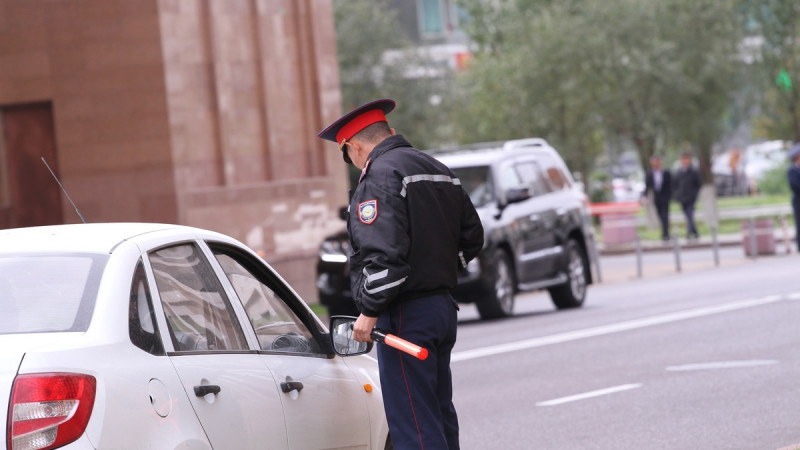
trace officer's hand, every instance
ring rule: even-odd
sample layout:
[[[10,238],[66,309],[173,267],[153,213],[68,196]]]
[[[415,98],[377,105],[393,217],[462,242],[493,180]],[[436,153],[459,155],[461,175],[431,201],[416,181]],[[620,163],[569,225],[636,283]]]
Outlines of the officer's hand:
[[[370,317],[360,314],[353,326],[353,338],[359,342],[372,342],[371,333],[377,322],[377,317]]]

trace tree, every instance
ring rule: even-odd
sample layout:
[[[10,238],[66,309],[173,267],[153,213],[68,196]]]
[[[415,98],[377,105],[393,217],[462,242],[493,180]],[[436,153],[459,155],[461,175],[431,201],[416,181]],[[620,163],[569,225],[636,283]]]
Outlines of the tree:
[[[724,114],[732,103],[740,60],[737,53],[739,17],[734,0],[667,0],[655,2],[650,0],[562,1],[534,0],[461,0],[474,19],[468,28],[472,38],[481,45],[473,69],[466,77],[467,92],[462,100],[462,135],[483,135],[501,137],[537,134],[562,144],[567,161],[579,167],[592,167],[594,157],[607,137],[620,135],[637,149],[643,164],[658,150],[677,147],[686,140],[699,150],[706,181],[710,180],[710,147],[721,135]]]
[[[546,139],[557,148],[572,169],[587,173],[591,171],[594,159],[602,148],[604,139],[599,115],[593,97],[595,83],[584,67],[589,49],[583,45],[584,37],[580,34],[563,31],[579,29],[582,20],[571,2],[484,2],[473,0],[464,4],[472,19],[467,28],[471,36],[479,45],[472,67],[459,77],[459,96],[453,116],[456,139],[462,142],[500,140],[538,136]]]
[[[736,96],[742,85],[744,62],[740,50],[744,29],[737,3],[732,0],[665,0],[659,3],[665,10],[669,22],[663,33],[665,42],[673,43],[666,57],[674,62],[668,74],[671,80],[662,102],[669,118],[668,133],[675,146],[686,140],[695,149],[700,165],[700,173],[705,183],[712,183],[711,163],[712,147],[724,134],[726,113],[736,106]]]
[[[763,137],[800,142],[800,3],[795,0],[744,0],[744,9],[753,22],[752,38],[761,41],[757,68],[761,76],[763,91],[761,99],[761,115],[757,120],[757,129]]]
[[[445,69],[444,74],[431,75],[423,70],[430,65],[426,54],[413,47],[410,39],[403,34],[398,24],[397,13],[389,0],[334,0],[334,14],[343,108],[347,110],[378,98],[391,98],[398,102],[398,108],[391,114],[390,121],[392,126],[418,148],[426,148],[440,145],[450,140],[446,104],[451,95],[447,92],[451,88],[450,75]]]

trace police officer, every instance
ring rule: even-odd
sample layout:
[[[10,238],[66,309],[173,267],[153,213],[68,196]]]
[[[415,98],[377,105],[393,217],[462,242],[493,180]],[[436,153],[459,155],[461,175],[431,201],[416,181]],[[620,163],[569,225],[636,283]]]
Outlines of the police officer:
[[[454,173],[436,159],[413,148],[408,141],[389,127],[386,116],[395,106],[394,100],[382,99],[362,105],[334,122],[319,133],[318,137],[337,143],[345,161],[363,170],[349,205],[348,229],[352,249],[350,261],[351,291],[361,313],[354,326],[354,338],[359,341],[371,341],[370,332],[376,326],[429,350],[428,359],[420,360],[385,345],[378,345],[377,349],[384,404],[392,442],[395,449],[459,449],[457,416],[452,400],[450,357],[456,338],[457,304],[449,292],[456,286],[458,269],[475,257],[483,246],[483,229],[474,207]]]

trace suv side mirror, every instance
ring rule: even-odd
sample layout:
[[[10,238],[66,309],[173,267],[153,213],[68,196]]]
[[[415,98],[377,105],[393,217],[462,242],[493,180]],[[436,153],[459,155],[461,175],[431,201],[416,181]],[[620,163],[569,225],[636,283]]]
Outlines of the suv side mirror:
[[[531,198],[531,193],[529,187],[522,187],[518,188],[512,188],[506,192],[506,204],[517,203]]]
[[[347,221],[347,215],[349,207],[350,206],[344,206],[339,208],[339,218],[342,220]]]
[[[334,352],[340,356],[351,356],[363,354],[370,352],[374,343],[360,342],[353,340],[353,325],[357,318],[350,316],[331,316],[330,321],[330,332],[331,342]]]

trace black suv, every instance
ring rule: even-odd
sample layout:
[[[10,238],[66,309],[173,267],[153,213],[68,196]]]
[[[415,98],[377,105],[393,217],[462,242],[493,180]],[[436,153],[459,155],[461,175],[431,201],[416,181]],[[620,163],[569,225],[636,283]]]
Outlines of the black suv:
[[[474,303],[483,319],[507,317],[512,314],[515,293],[547,288],[554,304],[559,309],[583,306],[588,284],[593,282],[592,269],[597,263],[594,231],[588,209],[588,199],[573,179],[565,163],[555,150],[543,139],[534,138],[472,145],[453,149],[427,151],[456,173],[479,213],[485,232],[485,243],[480,255],[459,275],[459,284],[453,294],[461,303]],[[350,249],[347,233],[343,231],[324,240],[321,246],[317,270],[320,303],[328,307],[330,314],[357,314],[350,292],[348,257]]]

